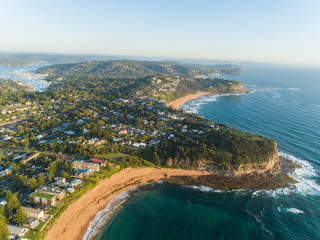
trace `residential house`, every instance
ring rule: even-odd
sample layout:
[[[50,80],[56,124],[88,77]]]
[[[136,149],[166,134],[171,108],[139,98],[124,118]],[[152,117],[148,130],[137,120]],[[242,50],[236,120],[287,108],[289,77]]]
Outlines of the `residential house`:
[[[33,159],[39,156],[41,154],[39,153],[35,153],[29,156],[23,160],[22,161],[23,164],[25,164],[32,160]]]
[[[14,236],[22,237],[27,233],[29,229],[25,228],[23,228],[11,225],[7,225],[9,231],[9,235],[12,236],[13,236],[16,237]]]
[[[65,191],[62,189],[55,187],[39,186],[41,187],[36,188],[35,191],[36,192],[48,194],[52,194],[56,196],[57,198],[57,200],[62,200],[66,195]]]
[[[73,168],[76,169],[91,169],[95,171],[98,171],[100,169],[100,165],[98,163],[88,162],[87,162],[83,160],[79,161],[73,161]]]
[[[40,209],[30,208],[28,207],[24,207],[25,210],[29,218],[30,216],[30,218],[43,219],[44,217],[44,211]]]

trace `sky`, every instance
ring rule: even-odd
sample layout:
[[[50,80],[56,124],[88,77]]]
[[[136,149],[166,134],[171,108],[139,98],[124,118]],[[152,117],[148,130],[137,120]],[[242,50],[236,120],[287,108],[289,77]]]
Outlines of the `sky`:
[[[13,51],[115,55],[147,56],[156,57],[222,60],[239,61],[248,61],[320,65],[320,0],[171,0],[26,0],[0,0],[0,51]]]

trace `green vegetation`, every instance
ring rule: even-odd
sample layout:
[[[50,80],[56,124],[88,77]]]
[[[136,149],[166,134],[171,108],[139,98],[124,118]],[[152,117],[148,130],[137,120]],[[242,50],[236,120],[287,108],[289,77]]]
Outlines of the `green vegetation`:
[[[107,154],[99,154],[96,156],[100,159],[107,159],[105,160],[110,159],[115,160],[117,161],[129,156],[128,154],[120,153],[111,153]]]
[[[30,88],[24,84],[7,79],[0,79],[0,106],[2,106],[14,103],[21,103],[26,101],[26,99],[31,97],[32,93],[29,92]]]
[[[17,210],[17,211],[13,219],[13,221],[17,223],[21,226],[22,226],[23,222],[25,222],[28,218],[28,216],[24,208],[25,207],[20,206]]]
[[[103,77],[103,78],[134,79],[138,79],[147,77],[151,75],[162,74],[171,76],[192,77],[199,75],[208,75],[214,73],[239,73],[241,69],[233,65],[216,65],[212,66],[198,65],[188,66],[177,63],[160,62],[146,61],[124,60],[114,60],[110,61],[93,61],[81,63],[67,64],[57,64],[42,68],[37,71],[39,73],[48,73],[51,81],[59,78],[76,77],[81,75],[98,78]]]
[[[55,196],[54,195],[43,193],[35,192],[30,195],[33,197],[37,197],[42,198],[51,199]]]
[[[70,204],[96,185],[103,179],[108,178],[125,168],[150,167],[163,167],[193,169],[207,169],[213,172],[218,172],[222,175],[213,180],[203,178],[192,181],[201,185],[206,181],[213,186],[229,186],[237,182],[225,183],[225,173],[231,172],[239,166],[252,164],[260,170],[264,168],[266,162],[277,154],[276,143],[271,139],[230,128],[223,124],[212,122],[198,115],[168,107],[167,102],[196,91],[208,91],[214,93],[234,93],[243,92],[242,82],[217,78],[203,78],[196,75],[216,73],[238,73],[240,69],[231,65],[207,66],[172,64],[174,63],[135,61],[109,61],[107,62],[89,62],[78,64],[55,65],[40,69],[39,72],[49,73],[49,80],[53,81],[48,90],[43,92],[22,92],[13,97],[19,89],[15,82],[5,80],[1,83],[5,89],[0,97],[0,104],[4,104],[5,111],[1,112],[1,117],[6,123],[12,116],[25,120],[1,127],[0,149],[0,162],[4,174],[0,182],[2,188],[11,189],[15,194],[10,191],[3,191],[7,205],[0,208],[0,223],[15,222],[21,225],[26,217],[18,199],[23,199],[25,204],[36,207],[35,203],[28,201],[30,196],[52,199],[55,195],[36,192],[29,195],[37,186],[57,184],[61,188],[74,187],[60,203],[49,211],[50,218],[44,227],[45,232]],[[85,164],[77,164],[80,169],[73,169],[76,164],[71,161],[80,160],[91,161],[92,157],[107,161],[96,172],[84,168]],[[40,227],[29,232],[27,236],[34,240],[44,237]],[[76,187],[69,183],[75,177],[83,177],[83,182]],[[285,177],[279,177],[277,182],[281,183],[291,181]],[[22,114],[13,116],[18,106]],[[252,178],[253,183],[249,186],[258,186]],[[186,179],[175,179],[175,181],[186,181]],[[39,151],[32,159],[27,159]],[[17,102],[21,104],[8,105]]]
[[[45,235],[45,232],[41,231],[41,232],[34,230],[29,230],[25,236],[24,237],[28,239],[35,240],[40,240],[44,239]]]

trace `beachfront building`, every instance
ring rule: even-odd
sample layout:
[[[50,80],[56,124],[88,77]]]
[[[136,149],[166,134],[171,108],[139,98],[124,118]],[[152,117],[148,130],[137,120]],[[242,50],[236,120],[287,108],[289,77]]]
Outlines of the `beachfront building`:
[[[36,203],[39,203],[44,205],[53,206],[56,204],[57,199],[55,195],[51,194],[42,193],[38,192],[34,192],[29,196],[30,198],[30,200]]]
[[[41,186],[37,188],[36,187],[35,192],[47,194],[51,194],[56,196],[57,200],[62,200],[66,195],[66,194],[65,190],[55,187],[54,187]]]
[[[97,163],[91,162],[87,162],[83,160],[79,161],[73,161],[73,168],[78,169],[91,169],[95,171],[98,171],[100,169],[100,165]]]
[[[57,200],[62,200],[66,195],[66,194],[65,190],[59,188],[53,187],[41,186],[35,189],[35,190],[30,196],[31,201],[45,205],[53,206],[56,204]]]
[[[25,223],[24,222],[23,226],[31,229],[35,229],[40,223],[40,222],[39,220],[35,218],[29,217]]]
[[[95,170],[91,169],[79,169],[75,168],[74,171],[74,176],[79,177],[77,178],[87,177],[95,173]]]
[[[69,185],[72,189],[73,188],[82,183],[84,181],[80,179],[76,179],[76,178],[72,180]]]
[[[28,216],[29,217],[39,219],[43,219],[44,217],[44,211],[40,209],[31,208],[27,207],[24,207],[25,210]]]

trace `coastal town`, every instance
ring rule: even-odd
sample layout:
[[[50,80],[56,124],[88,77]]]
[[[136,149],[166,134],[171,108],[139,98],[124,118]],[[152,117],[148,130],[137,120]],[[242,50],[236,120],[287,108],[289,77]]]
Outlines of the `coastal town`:
[[[103,174],[120,170],[119,162],[137,151],[160,144],[163,140],[179,141],[223,128],[222,125],[212,123],[203,118],[181,110],[173,110],[164,102],[160,102],[148,97],[142,97],[130,99],[117,99],[107,103],[94,106],[88,98],[81,98],[69,95],[68,100],[59,102],[55,99],[50,99],[47,106],[40,102],[31,102],[27,101],[23,104],[13,104],[3,107],[0,117],[4,123],[13,121],[12,123],[0,125],[1,169],[1,205],[4,212],[7,207],[11,212],[19,212],[19,219],[12,215],[8,228],[11,235],[34,239],[55,217],[61,208],[83,190],[86,186],[91,184]],[[72,114],[64,114],[63,106],[74,106],[84,111]],[[111,103],[114,109],[109,109]]]
[[[188,169],[192,175],[196,169],[198,174],[218,173],[218,171],[254,161],[262,165],[274,155],[275,143],[269,139],[230,128],[226,125],[210,121],[196,114],[178,108],[171,100],[188,101],[186,95],[199,96],[206,90],[205,94],[214,92],[245,93],[242,83],[231,80],[216,78],[212,79],[183,77],[158,74],[135,80],[129,79],[106,79],[92,75],[61,76],[58,82],[53,81],[45,92],[26,92],[13,82],[7,82],[9,91],[2,95],[0,117],[0,211],[4,227],[12,238],[43,239],[45,233],[51,229],[57,218],[73,203],[101,181],[127,169],[142,167],[151,167],[156,179],[167,176],[170,168],[178,175],[186,175]],[[14,93],[19,90],[20,95],[14,99]],[[172,169],[186,170],[179,172]],[[228,177],[233,173],[227,171]],[[159,168],[167,169],[159,172]]]

